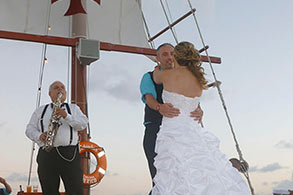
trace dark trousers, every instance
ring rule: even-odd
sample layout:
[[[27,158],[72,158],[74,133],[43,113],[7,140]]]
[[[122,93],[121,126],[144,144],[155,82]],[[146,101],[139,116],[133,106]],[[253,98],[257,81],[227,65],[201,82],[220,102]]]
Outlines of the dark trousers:
[[[73,157],[75,151],[75,158],[70,162],[65,160],[57,153],[57,149],[53,148],[49,153],[40,148],[37,156],[38,170],[38,174],[43,194],[44,195],[59,195],[59,191],[60,179],[61,178],[64,184],[66,193],[68,195],[83,195],[83,174],[81,166],[81,158],[79,153],[78,146],[64,146],[58,147],[58,149],[61,155],[70,161]]]
[[[149,169],[152,179],[154,178],[156,173],[156,169],[154,165],[154,159],[157,154],[155,152],[155,146],[158,130],[159,132],[160,126],[162,124],[154,123],[150,123],[145,126],[145,133],[143,141],[143,146],[144,150],[148,163]],[[153,181],[153,185],[154,187],[154,183]]]

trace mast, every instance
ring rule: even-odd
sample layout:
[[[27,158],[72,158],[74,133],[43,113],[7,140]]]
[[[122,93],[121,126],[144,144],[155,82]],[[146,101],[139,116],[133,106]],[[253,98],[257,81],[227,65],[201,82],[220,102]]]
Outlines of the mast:
[[[72,63],[71,74],[71,103],[77,104],[80,108],[84,114],[88,115],[87,110],[87,73],[87,69],[86,65],[81,65],[77,55],[77,47],[73,45],[71,52],[71,59]],[[87,14],[77,13],[79,14],[72,15],[72,38],[87,38]],[[81,157],[81,162],[83,173],[89,173],[90,168],[89,167],[90,157],[88,153],[83,153]],[[89,137],[87,133],[87,129],[85,129],[81,131],[80,130],[79,135],[80,141],[88,141]],[[89,186],[83,185],[83,195],[90,195],[90,190]],[[87,1],[83,0],[83,7],[86,7],[86,2]]]

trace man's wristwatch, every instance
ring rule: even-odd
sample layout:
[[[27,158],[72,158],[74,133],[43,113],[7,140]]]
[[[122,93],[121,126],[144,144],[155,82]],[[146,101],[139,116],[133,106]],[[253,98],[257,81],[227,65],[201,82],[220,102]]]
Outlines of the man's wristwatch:
[[[155,110],[159,112],[160,108],[160,104],[157,104],[155,108]]]

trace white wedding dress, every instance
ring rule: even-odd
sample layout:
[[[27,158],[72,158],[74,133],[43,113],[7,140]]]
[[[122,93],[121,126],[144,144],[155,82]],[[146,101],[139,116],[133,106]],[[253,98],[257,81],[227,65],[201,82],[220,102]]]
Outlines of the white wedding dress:
[[[154,164],[157,170],[154,180],[155,185],[152,190],[152,195],[250,195],[249,188],[238,171],[234,168],[226,157],[219,149],[219,139],[210,132],[200,126],[194,119],[190,117],[190,113],[196,109],[200,101],[199,97],[192,98],[176,93],[163,90],[162,98],[165,103],[171,103],[175,107],[180,109],[180,113],[179,117],[169,118],[164,117],[157,137],[155,150],[157,154]]]

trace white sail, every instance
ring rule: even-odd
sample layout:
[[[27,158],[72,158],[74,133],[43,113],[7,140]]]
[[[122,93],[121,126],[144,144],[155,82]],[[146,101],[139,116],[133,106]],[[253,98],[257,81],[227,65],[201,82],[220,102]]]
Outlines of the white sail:
[[[120,44],[143,47],[149,47],[144,28],[142,16],[140,8],[141,0],[101,0],[99,5],[95,0],[84,0],[83,6],[87,13],[87,26],[88,38],[116,44]],[[65,37],[71,37],[71,20],[72,16],[64,16],[70,6],[71,0],[58,0],[53,3],[49,0],[0,0],[0,30],[8,31],[29,33],[43,35],[51,35]],[[52,30],[48,31],[48,26],[50,26]]]

